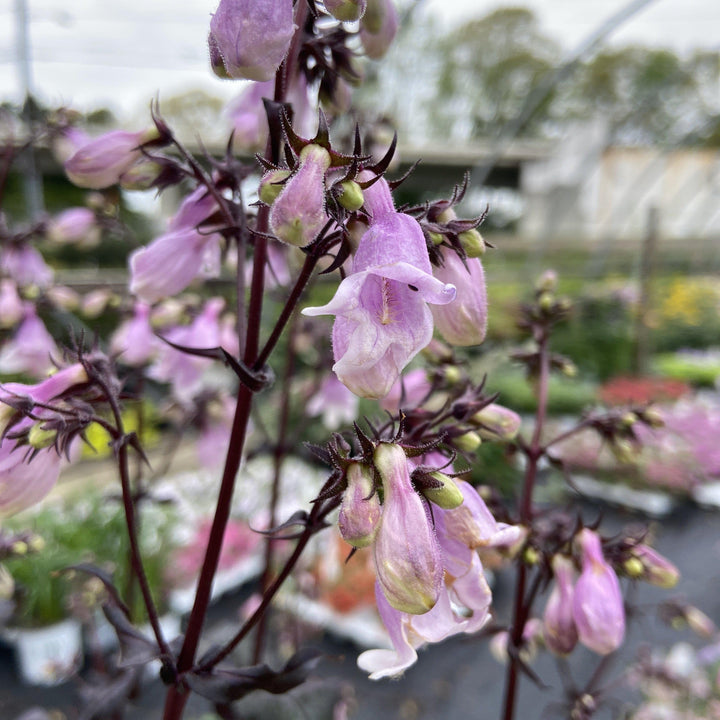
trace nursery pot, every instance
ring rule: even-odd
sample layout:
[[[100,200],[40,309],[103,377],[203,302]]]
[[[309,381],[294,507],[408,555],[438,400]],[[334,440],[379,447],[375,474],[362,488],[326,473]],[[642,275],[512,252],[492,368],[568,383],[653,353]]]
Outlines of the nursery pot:
[[[21,678],[28,684],[49,686],[61,684],[70,678],[79,667],[82,659],[82,643],[81,624],[76,620],[71,618],[53,625],[32,629],[15,629],[12,634],[15,643],[17,664]]]

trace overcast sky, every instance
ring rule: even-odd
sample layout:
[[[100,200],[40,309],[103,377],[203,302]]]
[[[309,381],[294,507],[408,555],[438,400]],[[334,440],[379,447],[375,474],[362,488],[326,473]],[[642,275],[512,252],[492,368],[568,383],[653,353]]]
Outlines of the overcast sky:
[[[228,98],[237,91],[237,85],[215,79],[208,69],[205,42],[209,18],[219,0],[121,0],[25,0],[29,9],[33,88],[48,104],[68,104],[83,109],[109,106],[123,117],[140,113],[159,92],[161,99],[197,87]],[[698,47],[720,49],[720,0],[655,0],[614,34],[612,41],[667,45],[683,53]],[[544,29],[571,50],[611,15],[626,5],[628,0],[527,0],[510,3],[482,0],[423,0],[422,13],[434,12],[442,16],[445,24],[456,24],[469,17],[479,16],[504,5],[526,5],[536,12]],[[21,85],[16,64],[15,6],[19,0],[0,0],[0,99],[19,99]]]

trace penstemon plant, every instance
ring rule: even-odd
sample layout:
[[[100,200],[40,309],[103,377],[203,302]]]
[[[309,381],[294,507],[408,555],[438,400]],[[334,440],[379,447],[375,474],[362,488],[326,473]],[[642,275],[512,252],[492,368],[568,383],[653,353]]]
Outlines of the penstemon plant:
[[[571,369],[570,361],[550,352],[551,329],[570,311],[551,274],[543,277],[520,322],[534,344],[515,358],[525,365],[539,401],[530,435],[521,432],[521,417],[498,402],[452,349],[482,344],[488,323],[480,218],[457,217],[468,182],[459,185],[450,198],[399,208],[392,194],[401,181],[387,179],[396,143],[377,159],[363,146],[361,128],[339,142],[352,86],[363,81],[359,57],[381,58],[398,30],[399,17],[391,0],[222,0],[210,22],[208,42],[212,68],[219,76],[253,81],[235,106],[236,137],[222,158],[192,154],[153,106],[153,127],[136,132],[114,131],[91,140],[61,115],[34,137],[63,144],[67,176],[76,186],[94,191],[183,188],[185,199],[160,236],[130,254],[125,318],[108,339],[91,342],[77,329],[62,356],[40,318],[78,306],[72,292],[52,285],[52,273],[35,246],[71,243],[92,252],[102,228],[113,226],[100,193],[93,208],[75,208],[16,231],[2,223],[2,324],[8,333],[15,328],[0,357],[4,370],[38,382],[10,382],[1,386],[0,513],[9,516],[38,503],[53,488],[63,464],[94,425],[107,432],[117,466],[130,550],[129,561],[153,636],[142,635],[111,576],[91,568],[108,590],[105,611],[125,653],[145,661],[159,658],[166,691],[163,720],[180,720],[193,692],[208,699],[222,717],[234,718],[232,704],[257,688],[281,694],[303,682],[317,654],[300,650],[278,671],[263,664],[267,611],[315,536],[335,523],[352,556],[359,548],[371,548],[376,573],[375,600],[392,648],[362,652],[357,663],[373,679],[396,677],[416,661],[418,648],[460,633],[485,632],[506,656],[504,720],[513,719],[520,675],[534,677],[527,650],[541,638],[549,652],[566,657],[579,643],[605,658],[624,642],[625,607],[618,575],[671,587],[678,571],[634,533],[608,539],[577,515],[537,508],[535,493],[541,461],[563,465],[553,449],[582,430],[593,429],[618,452],[638,444],[638,427],[657,425],[658,417],[647,407],[591,413],[553,439],[545,433],[549,373]],[[193,600],[182,636],[166,638],[146,574],[138,534],[142,504],[152,493],[144,471],[142,417],[130,431],[127,413],[150,387],[164,387],[177,428],[200,428],[204,466],[225,457]],[[241,468],[254,418],[272,440],[274,479],[267,502],[267,528],[260,600],[230,637],[200,654],[200,645],[236,493],[253,494]],[[304,336],[316,349],[315,381],[305,397],[307,416],[324,414],[333,430],[353,426],[307,446],[327,468],[326,482],[309,505],[286,518],[279,517],[282,465],[295,446],[290,419]],[[465,479],[481,441],[498,443],[526,458],[519,500],[510,506]],[[489,558],[515,564],[516,582],[510,627],[491,622],[492,595],[482,563]],[[198,300],[182,293],[233,270],[233,293]],[[125,669],[108,680],[114,705],[105,711],[120,713],[133,686]],[[598,673],[583,691],[568,699],[589,718],[597,706]],[[236,667],[230,656],[255,630],[253,666]],[[236,390],[208,382],[208,368],[223,365],[234,377]],[[252,162],[242,161],[232,148],[239,142],[265,146]],[[280,390],[274,430],[263,411],[275,383]],[[85,300],[86,318],[111,299],[101,293]],[[326,303],[312,305],[307,292],[320,274],[328,278],[315,295]],[[550,589],[543,615],[537,615],[537,600]],[[15,158],[8,148],[1,187]],[[373,410],[358,418],[358,397]],[[328,113],[312,108],[310,97],[318,97]]]

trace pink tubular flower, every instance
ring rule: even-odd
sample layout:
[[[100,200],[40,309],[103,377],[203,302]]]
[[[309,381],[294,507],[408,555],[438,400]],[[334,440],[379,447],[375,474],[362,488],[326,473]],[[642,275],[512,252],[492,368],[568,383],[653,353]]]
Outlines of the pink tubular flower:
[[[228,105],[225,113],[230,120],[233,130],[233,144],[236,149],[255,150],[264,147],[268,131],[267,120],[262,98],[265,97],[272,98],[274,83],[269,81],[260,83],[252,83],[236,98]]]
[[[545,608],[544,617],[544,637],[546,646],[553,652],[560,655],[567,655],[573,650],[578,640],[578,634],[573,615],[573,583],[575,575],[574,565],[570,559],[560,555],[554,555],[552,562],[555,580],[555,584]]]
[[[12,279],[7,278],[0,280],[0,328],[11,328],[23,317],[23,304],[16,287],[15,283]]]
[[[151,303],[182,291],[197,277],[215,277],[220,273],[221,251],[219,234],[198,229],[218,208],[214,200],[203,188],[199,188],[184,200],[177,214],[168,224],[168,232],[155,239],[150,245],[134,251],[129,258],[131,278],[129,290],[143,301]]]
[[[392,0],[367,0],[367,5],[365,13],[360,22],[360,38],[366,55],[373,59],[379,59],[383,57],[397,34],[399,23],[398,13]]]
[[[443,581],[440,586],[436,603],[428,612],[420,615],[403,612],[391,606],[380,580],[379,569],[376,597],[381,618],[387,629],[393,646],[393,650],[369,650],[358,657],[358,667],[370,673],[370,679],[398,676],[417,659],[416,649],[426,643],[437,642],[458,633],[475,633],[488,621],[491,595],[476,548],[481,545],[505,544],[520,535],[520,529],[498,524],[492,517],[481,498],[469,484],[457,481],[465,499],[462,506],[449,510],[435,507],[433,511],[436,535],[439,546]],[[385,507],[380,531],[385,522]]]
[[[400,377],[393,385],[388,393],[380,402],[381,407],[389,412],[394,413],[398,412],[401,408],[416,407],[426,398],[430,391],[431,387],[426,371],[420,367],[409,372],[404,376]]]
[[[272,78],[286,55],[295,30],[292,0],[222,0],[211,20],[209,42],[211,58],[220,56],[225,71],[231,78],[243,78],[259,81],[266,81]]]
[[[150,369],[149,376],[158,381],[171,383],[174,396],[182,403],[188,403],[202,389],[202,373],[212,364],[212,360],[181,352],[164,342],[160,347],[157,363]],[[219,319],[225,303],[222,298],[212,298],[205,305],[202,311],[189,326],[178,327],[164,334],[164,338],[177,345],[190,348],[208,349],[221,346],[221,331]],[[231,352],[237,352],[237,348],[225,348]]]
[[[426,303],[445,304],[454,301],[456,288],[433,277],[423,233],[416,220],[408,215],[395,212],[389,188],[385,180],[381,179],[365,191],[365,204],[371,217],[370,227],[363,236],[353,259],[352,273],[342,281],[333,299],[326,306],[303,309],[305,315],[331,314],[336,316],[333,330],[334,372],[348,388],[361,397],[380,398],[386,396],[404,368],[420,350],[430,342],[433,332],[432,315]]]
[[[379,527],[382,511],[379,498],[374,489],[372,474],[368,467],[360,463],[353,463],[347,470],[347,481],[348,485],[343,495],[338,521],[340,532],[344,540],[354,547],[364,547],[370,545],[374,540]]]
[[[296,172],[285,184],[271,207],[269,218],[271,229],[279,239],[291,245],[302,247],[310,244],[328,220],[325,210],[325,175],[331,163],[329,152],[320,146],[311,144],[302,149],[299,158],[299,166]]]
[[[442,582],[442,570],[439,547],[426,504],[412,487],[407,456],[400,446],[381,442],[374,451],[374,462],[382,481],[384,498],[382,518],[374,545],[374,553],[378,582],[389,604],[395,609],[412,614],[422,614],[431,609],[438,599]]]
[[[37,250],[29,245],[6,245],[0,253],[0,269],[13,278],[19,288],[31,285],[46,287],[52,282],[53,272],[46,264],[41,255]]]
[[[326,428],[330,430],[336,430],[344,424],[350,424],[357,416],[358,398],[339,381],[335,375],[328,374],[323,381],[319,391],[309,399],[306,408],[307,414],[312,417],[320,415]]]
[[[35,504],[45,497],[57,481],[60,471],[61,459],[54,447],[43,448],[31,455],[27,446],[18,447],[16,440],[3,437],[0,441],[0,517],[6,517],[17,513]],[[26,385],[18,383],[9,383],[0,387],[0,429],[3,435],[14,411],[6,402],[23,399],[28,403],[48,403],[75,385],[87,383],[87,374],[81,364],[75,364],[59,371],[49,378],[35,385]],[[13,426],[13,432],[29,428],[35,422],[29,418],[23,418]],[[38,415],[50,415],[49,411],[39,410]]]
[[[112,131],[90,141],[82,146],[65,163],[65,170],[70,180],[80,188],[101,189],[116,184],[124,173],[142,157],[139,145],[154,137],[156,130],[134,132]]]
[[[52,357],[58,354],[56,344],[41,319],[37,316],[34,306],[29,302],[24,304],[24,318],[13,337],[2,349],[0,353],[0,372],[7,373],[25,373],[35,376],[41,376],[52,367]]]
[[[455,302],[441,306],[431,307],[435,326],[445,341],[454,346],[470,346],[482,343],[485,337],[487,325],[487,295],[483,268],[479,258],[467,258],[464,263],[453,249],[441,248],[443,266],[434,269],[434,276],[443,282],[453,284],[458,292]]]
[[[158,351],[159,341],[152,329],[149,321],[150,311],[150,306],[140,302],[135,305],[133,317],[127,320],[116,330],[111,339],[110,348],[112,353],[118,355],[121,362],[131,366],[141,366],[150,361]]]
[[[91,248],[97,245],[100,240],[100,229],[94,212],[88,208],[82,207],[75,207],[63,211],[49,221],[48,226],[48,238],[53,242],[60,244],[75,244],[83,248]]]
[[[471,421],[477,428],[479,434],[483,439],[511,441],[515,438],[520,429],[522,421],[520,416],[512,410],[496,403],[490,403],[472,416]]]
[[[605,655],[617,649],[623,643],[625,628],[625,617],[623,600],[616,574],[603,557],[600,537],[594,532],[586,528],[579,533],[577,538],[581,548],[583,570],[576,584],[573,602],[573,613],[580,641],[587,647],[599,654]]]

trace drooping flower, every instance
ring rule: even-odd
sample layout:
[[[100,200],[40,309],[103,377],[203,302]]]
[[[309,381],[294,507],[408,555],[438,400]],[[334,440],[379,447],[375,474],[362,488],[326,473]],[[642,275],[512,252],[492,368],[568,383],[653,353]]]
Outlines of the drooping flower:
[[[57,347],[54,340],[37,314],[32,303],[26,302],[23,307],[24,317],[15,334],[5,345],[0,352],[0,372],[7,373],[26,373],[36,377],[41,376],[52,367],[52,358],[58,355]]]
[[[316,236],[328,220],[325,210],[325,175],[331,163],[330,155],[322,146],[312,144],[307,146],[300,152],[298,169],[286,183],[271,207],[269,219],[271,229],[279,239],[291,245],[303,247],[309,244]]]
[[[226,73],[229,77],[263,81],[271,80],[288,51],[295,30],[292,0],[222,0],[211,19],[209,43],[212,58],[220,57]]]
[[[171,383],[174,396],[182,403],[189,403],[202,387],[203,373],[212,363],[211,359],[188,354],[163,343],[160,347],[157,360],[148,373],[150,377],[158,381]],[[205,305],[202,311],[190,325],[177,327],[164,333],[163,338],[175,344],[183,347],[203,349],[215,348],[221,345],[220,315],[226,302],[221,298],[211,298]],[[225,348],[230,352],[237,353],[237,348]]]
[[[330,374],[325,377],[319,390],[309,400],[306,407],[307,414],[312,417],[321,416],[324,426],[330,430],[336,430],[344,424],[349,424],[357,417],[358,401],[357,396],[341,383],[334,374]]]
[[[360,463],[354,463],[347,469],[347,480],[348,486],[343,495],[338,521],[340,532],[344,540],[354,547],[365,547],[371,544],[375,539],[380,523],[382,511],[379,498],[374,489],[372,473],[367,466]]]
[[[601,655],[605,655],[617,649],[623,642],[625,630],[625,615],[622,595],[616,573],[603,556],[600,538],[594,531],[584,528],[577,537],[582,553],[582,572],[576,584],[573,601],[573,614],[580,641],[587,647]]]
[[[401,611],[391,605],[378,575],[376,598],[381,618],[388,631],[393,650],[372,649],[361,654],[358,659],[358,667],[370,673],[370,680],[397,676],[416,661],[418,648],[427,643],[438,642],[454,634],[476,632],[488,621],[491,595],[476,548],[508,544],[520,536],[521,529],[496,522],[482,500],[468,483],[456,481],[465,498],[463,504],[453,509],[434,508],[435,531],[439,547],[443,581],[440,586],[436,604],[425,614],[414,614]],[[441,458],[425,457],[425,463]],[[385,507],[381,527],[385,521]]]
[[[0,269],[13,278],[18,287],[33,285],[43,288],[49,285],[53,278],[53,271],[48,267],[40,253],[30,245],[24,244],[20,245],[8,244],[1,249],[0,256]]]
[[[262,148],[265,144],[268,132],[267,118],[262,99],[264,97],[272,98],[274,82],[255,82],[246,87],[241,94],[228,105],[225,112],[231,123],[233,131],[233,144],[236,149],[249,150],[256,150]]]
[[[383,57],[394,39],[399,27],[399,19],[393,0],[367,0],[366,11],[360,22],[360,38],[366,55],[373,59],[379,59]]]
[[[522,421],[520,415],[510,409],[496,403],[490,403],[473,415],[470,421],[477,426],[479,434],[483,439],[509,441],[515,438],[520,429]]]
[[[389,604],[397,610],[412,614],[422,614],[431,609],[438,599],[442,582],[442,568],[440,560],[440,550],[426,503],[413,488],[410,476],[408,460],[401,446],[382,442],[374,451],[374,463],[380,475],[384,496],[382,518],[374,545],[374,553],[378,582]]]
[[[574,590],[573,585],[575,574],[574,565],[570,559],[558,554],[553,557],[552,564],[555,580],[555,584],[547,602],[544,613],[544,637],[546,646],[553,652],[560,655],[567,655],[573,650],[578,640],[578,634],[573,614],[573,600]]]
[[[221,261],[221,235],[198,227],[216,211],[217,205],[213,197],[202,188],[198,188],[184,200],[177,214],[169,223],[167,232],[154,240],[150,245],[134,251],[129,258],[131,277],[129,290],[141,300],[151,303],[182,291],[197,277],[214,277],[219,274]]]
[[[395,211],[389,187],[383,178],[365,190],[365,205],[370,217],[370,226],[361,239],[353,260],[351,273],[341,283],[334,297],[326,306],[303,309],[305,315],[331,314],[336,316],[333,331],[334,371],[343,383],[357,395],[370,398],[381,398],[386,396],[404,368],[420,350],[430,342],[433,330],[432,315],[426,303],[444,304],[455,300],[455,288],[433,277],[422,229],[413,217]]]
[[[81,248],[88,249],[94,247],[99,243],[101,234],[95,214],[91,209],[83,207],[68,208],[49,221],[47,231],[49,240],[59,244],[74,244]]]
[[[113,131],[100,136],[81,146],[65,163],[65,170],[70,180],[76,185],[83,188],[100,189],[116,184],[124,173],[142,157],[140,145],[156,136],[155,129],[137,132]]]
[[[8,424],[15,411],[8,403],[22,400],[29,408],[34,403],[48,403],[74,386],[87,382],[87,374],[82,365],[76,364],[61,370],[37,385],[26,385],[18,383],[9,383],[0,387],[0,463],[0,517],[6,517],[17,513],[39,502],[53,487],[59,476],[62,458],[54,447],[44,447],[33,452],[28,446],[19,446],[16,440],[5,436]],[[12,426],[14,433],[30,428],[35,421],[25,416]],[[50,411],[39,409],[36,414],[41,417],[51,415]]]
[[[455,251],[441,247],[443,265],[434,269],[434,276],[443,282],[453,284],[456,288],[457,294],[455,302],[445,305],[431,307],[435,326],[445,341],[454,346],[470,346],[482,343],[485,337],[487,325],[487,295],[483,268],[479,258],[467,258],[464,264]]]
[[[112,353],[120,356],[121,362],[131,366],[142,366],[151,360],[158,351],[159,341],[150,324],[150,306],[140,302],[135,305],[133,316],[120,325],[111,338],[110,347]]]
[[[23,304],[14,281],[10,278],[0,279],[0,328],[11,328],[23,317]]]
[[[402,409],[417,407],[429,394],[432,386],[428,378],[427,372],[421,368],[417,368],[410,371],[395,382],[386,396],[381,400],[380,405],[389,412],[395,413]]]

